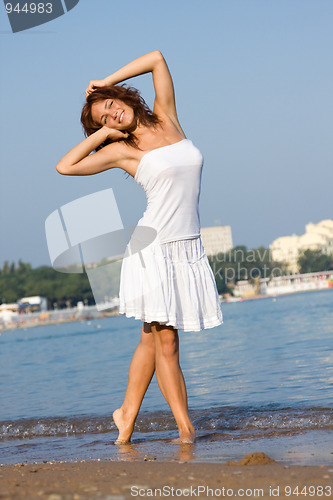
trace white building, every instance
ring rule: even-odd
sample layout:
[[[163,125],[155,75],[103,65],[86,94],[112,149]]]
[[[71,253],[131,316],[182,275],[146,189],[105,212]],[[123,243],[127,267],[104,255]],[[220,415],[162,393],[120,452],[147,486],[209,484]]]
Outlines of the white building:
[[[233,289],[233,294],[235,297],[250,298],[256,296],[257,292],[257,287],[255,284],[251,283],[247,280],[239,280]]]
[[[20,309],[23,309],[29,312],[42,311],[47,311],[47,300],[45,297],[37,296],[33,296],[29,297],[25,297],[19,300],[18,303]]]
[[[264,278],[260,279],[260,292],[264,295],[277,295],[308,291],[325,289],[329,288],[333,288],[333,271],[323,271],[319,272],[272,277],[274,278]]]
[[[213,227],[201,228],[201,235],[204,248],[207,256],[213,256],[219,253],[225,253],[232,249],[233,247],[231,228],[230,226],[215,226]]]
[[[272,296],[301,292],[319,290],[333,288],[333,271],[324,271],[320,272],[271,277],[265,278],[261,278],[254,283],[251,283],[247,280],[241,280],[237,282],[233,290],[234,297],[240,297],[244,299],[256,297],[257,294],[261,295]]]
[[[297,263],[300,253],[304,252],[306,249],[315,250],[321,249],[323,253],[333,254],[333,220],[328,219],[322,221],[317,224],[309,223],[306,226],[306,233],[300,236],[295,234],[278,238],[271,243],[270,248],[273,260],[281,262],[285,262],[288,266],[288,271],[292,273],[298,273],[299,269]]]
[[[1,323],[8,324],[12,322],[13,318],[17,317],[18,313],[18,304],[16,303],[4,303],[0,305],[0,325],[1,327]]]

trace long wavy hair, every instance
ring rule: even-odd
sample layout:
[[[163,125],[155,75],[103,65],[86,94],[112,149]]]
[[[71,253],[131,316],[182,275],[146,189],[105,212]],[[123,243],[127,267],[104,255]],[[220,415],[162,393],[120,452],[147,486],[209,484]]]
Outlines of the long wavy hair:
[[[117,99],[122,101],[133,109],[135,118],[137,122],[145,126],[156,126],[160,121],[156,114],[152,112],[136,88],[127,86],[123,84],[124,85],[114,85],[98,88],[88,95],[85,105],[83,107],[81,115],[81,122],[86,136],[89,136],[101,128],[101,125],[95,122],[92,117],[91,110],[93,104],[108,99]],[[139,149],[136,138],[134,133],[128,130],[128,137],[120,140],[133,147]],[[111,139],[108,139],[95,149],[96,151],[113,142]]]

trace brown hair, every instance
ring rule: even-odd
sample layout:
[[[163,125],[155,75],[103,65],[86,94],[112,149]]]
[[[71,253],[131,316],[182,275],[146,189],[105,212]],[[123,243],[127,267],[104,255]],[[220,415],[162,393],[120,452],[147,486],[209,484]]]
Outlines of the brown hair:
[[[92,134],[103,126],[94,121],[91,114],[92,104],[108,99],[119,99],[132,108],[137,122],[145,126],[154,126],[161,122],[155,113],[152,112],[144,100],[141,96],[139,91],[133,87],[128,87],[124,85],[114,86],[114,85],[98,88],[88,95],[86,102],[82,110],[81,117],[81,121],[86,137]],[[138,149],[136,138],[133,132],[132,133],[129,129],[127,138],[121,140],[127,144],[132,146]],[[95,149],[96,151],[113,142],[112,140],[108,139]]]

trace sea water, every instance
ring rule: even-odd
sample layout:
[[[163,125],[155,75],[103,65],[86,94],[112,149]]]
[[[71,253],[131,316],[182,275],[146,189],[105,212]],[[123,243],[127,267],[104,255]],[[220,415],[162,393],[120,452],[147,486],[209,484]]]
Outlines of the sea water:
[[[140,337],[141,322],[123,316],[5,331],[0,335],[0,464],[33,461],[96,459],[127,460],[139,459],[208,461],[223,462],[229,459],[242,458],[246,452],[263,451],[276,460],[300,464],[333,463],[333,290],[319,291],[222,304],[224,322],[221,326],[200,332],[180,332],[180,357],[188,392],[190,415],[197,432],[197,444],[186,448],[173,444],[172,439],[177,437],[177,430],[171,411],[160,393],[155,376],[146,395],[137,420],[131,446],[113,446],[117,434],[111,413],[121,405],[126,390],[128,365]]]

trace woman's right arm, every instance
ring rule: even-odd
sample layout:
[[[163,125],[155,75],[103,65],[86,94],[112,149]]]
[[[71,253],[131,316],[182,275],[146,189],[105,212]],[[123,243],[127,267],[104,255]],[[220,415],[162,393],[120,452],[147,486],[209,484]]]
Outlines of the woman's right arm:
[[[86,96],[93,92],[98,88],[110,85],[115,85],[130,78],[151,72],[152,74],[155,93],[155,98],[153,111],[159,116],[167,115],[178,129],[181,134],[185,136],[181,128],[178,118],[176,108],[174,88],[172,78],[166,62],[161,52],[157,50],[139,57],[102,80],[91,80],[86,90]]]
[[[93,175],[115,167],[122,168],[122,161],[124,157],[124,146],[121,141],[106,146],[97,152],[91,153],[107,139],[110,138],[114,140],[128,136],[117,130],[104,126],[78,144],[65,155],[59,162],[56,168],[59,173],[63,175]]]
[[[137,58],[116,71],[110,75],[101,80],[94,80],[90,81],[87,89],[86,90],[86,97],[97,88],[111,85],[115,85],[131,78],[151,72],[153,72],[156,67],[160,62],[163,57],[160,51],[153,51]]]

